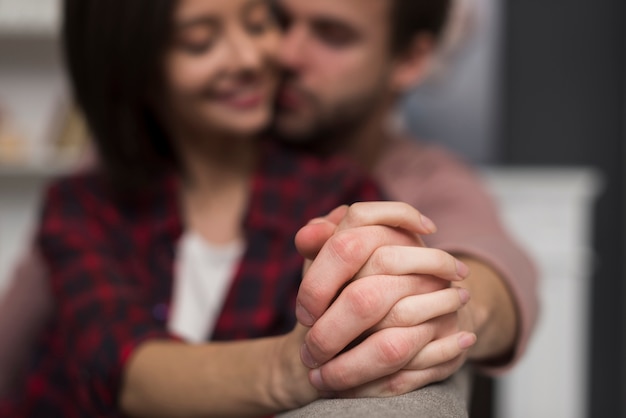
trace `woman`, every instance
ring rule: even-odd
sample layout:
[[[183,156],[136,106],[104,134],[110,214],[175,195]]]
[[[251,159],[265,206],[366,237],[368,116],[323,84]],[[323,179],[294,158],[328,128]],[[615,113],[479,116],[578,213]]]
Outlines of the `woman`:
[[[169,416],[208,415],[257,416],[297,407],[318,398],[299,356],[305,329],[295,325],[294,306],[303,264],[293,244],[294,233],[311,218],[324,214],[342,204],[379,198],[376,188],[340,159],[321,159],[291,151],[256,136],[269,122],[277,76],[273,56],[279,35],[265,0],[65,0],[64,38],[70,79],[77,99],[87,119],[103,163],[101,169],[54,182],[46,196],[38,238],[58,309],[39,342],[38,355],[22,388],[0,405],[1,416]]]

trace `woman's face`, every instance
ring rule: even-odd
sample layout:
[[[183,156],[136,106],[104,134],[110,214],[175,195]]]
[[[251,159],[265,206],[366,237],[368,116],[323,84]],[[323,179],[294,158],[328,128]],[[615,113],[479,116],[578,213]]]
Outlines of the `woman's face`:
[[[202,135],[219,134],[225,135],[248,136],[257,132],[267,125],[272,115],[273,97],[278,81],[276,57],[280,33],[267,2],[263,0],[178,0],[174,15],[172,39],[165,56],[165,73],[166,87],[165,104],[166,117],[175,129]]]

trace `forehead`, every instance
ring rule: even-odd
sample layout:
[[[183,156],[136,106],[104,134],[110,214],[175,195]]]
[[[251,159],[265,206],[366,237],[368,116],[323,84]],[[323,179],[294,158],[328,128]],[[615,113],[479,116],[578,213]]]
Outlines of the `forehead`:
[[[210,15],[244,14],[268,3],[266,0],[177,0],[174,15],[175,21],[185,23],[188,21],[192,21],[200,16]]]
[[[322,20],[329,21],[350,26],[356,29],[372,31],[379,29],[386,29],[389,23],[391,10],[391,0],[275,0],[282,11],[288,15],[293,20],[314,22]]]

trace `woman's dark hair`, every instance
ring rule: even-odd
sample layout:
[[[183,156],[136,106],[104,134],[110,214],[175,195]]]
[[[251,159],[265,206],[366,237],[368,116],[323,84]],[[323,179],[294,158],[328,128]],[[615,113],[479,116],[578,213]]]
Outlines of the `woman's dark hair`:
[[[174,149],[156,114],[155,103],[161,92],[162,80],[162,59],[170,34],[173,9],[175,0],[65,0],[62,34],[66,63],[75,99],[84,114],[106,173],[116,186],[129,187],[144,185],[170,168],[177,168],[178,164]]]
[[[392,0],[391,37],[392,42],[391,47],[394,54],[401,53],[407,49],[416,35],[420,33],[426,33],[438,38],[442,31],[447,18],[451,2],[450,0]]]

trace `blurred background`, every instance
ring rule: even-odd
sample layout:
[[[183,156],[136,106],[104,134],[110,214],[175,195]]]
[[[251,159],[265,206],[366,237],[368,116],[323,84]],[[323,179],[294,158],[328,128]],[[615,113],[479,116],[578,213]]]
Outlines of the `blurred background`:
[[[456,21],[458,30],[449,34],[440,62],[427,82],[407,97],[401,110],[406,127],[420,138],[445,144],[479,167],[502,209],[504,220],[537,261],[542,274],[542,311],[537,331],[524,360],[510,375],[484,383],[491,389],[492,417],[626,417],[626,311],[622,308],[626,295],[625,203],[626,163],[626,13],[624,0],[554,0],[546,2],[523,0],[459,0],[464,5]],[[65,171],[85,150],[85,132],[68,98],[58,44],[59,0],[0,0],[0,293],[6,285],[7,272],[28,241],[37,211],[41,188],[49,177]]]

